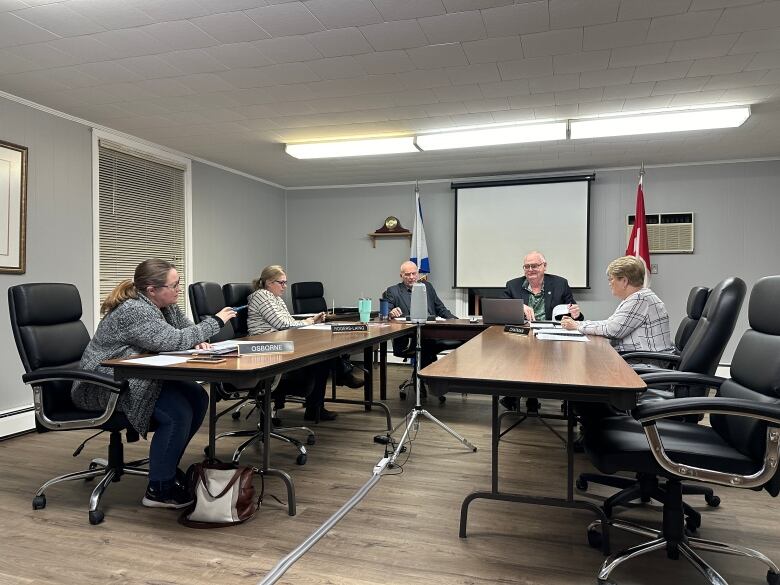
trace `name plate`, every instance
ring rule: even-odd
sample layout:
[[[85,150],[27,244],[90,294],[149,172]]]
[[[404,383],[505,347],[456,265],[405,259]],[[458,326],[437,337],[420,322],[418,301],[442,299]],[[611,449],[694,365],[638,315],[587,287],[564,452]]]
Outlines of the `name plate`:
[[[238,355],[252,355],[263,354],[286,353],[292,353],[294,350],[294,341],[280,341],[276,342],[264,341],[257,341],[259,342],[245,343],[238,344]]]
[[[341,333],[364,332],[368,332],[368,325],[364,323],[356,323],[354,324],[335,324],[331,325],[331,329],[332,333]]]
[[[530,328],[523,326],[509,325],[504,326],[504,332],[523,335],[528,335]]]

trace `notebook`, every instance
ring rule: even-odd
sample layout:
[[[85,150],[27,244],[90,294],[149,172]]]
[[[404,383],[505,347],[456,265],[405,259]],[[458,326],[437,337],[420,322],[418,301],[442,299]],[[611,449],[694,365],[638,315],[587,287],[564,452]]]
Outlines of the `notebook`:
[[[481,301],[481,305],[484,324],[515,325],[521,325],[525,323],[524,308],[524,303],[522,299],[483,298]]]

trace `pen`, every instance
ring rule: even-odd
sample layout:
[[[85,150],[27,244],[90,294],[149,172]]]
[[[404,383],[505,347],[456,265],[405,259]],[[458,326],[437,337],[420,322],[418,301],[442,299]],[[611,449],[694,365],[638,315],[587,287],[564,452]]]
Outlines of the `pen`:
[[[243,310],[247,308],[247,305],[241,305],[243,306],[232,307],[232,309],[236,312]]]

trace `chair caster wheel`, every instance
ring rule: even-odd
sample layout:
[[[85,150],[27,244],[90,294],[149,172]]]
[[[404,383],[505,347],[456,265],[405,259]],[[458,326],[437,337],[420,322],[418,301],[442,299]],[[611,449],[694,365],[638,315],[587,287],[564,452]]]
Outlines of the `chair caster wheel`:
[[[705,495],[705,500],[708,506],[712,507],[714,508],[719,506],[721,502],[721,500],[719,496],[712,494],[714,495]]]
[[[91,525],[96,525],[101,523],[104,519],[104,513],[99,510],[89,511],[89,521]]]
[[[587,491],[588,487],[588,481],[582,478],[578,478],[575,483],[576,489],[577,489],[581,491]]]
[[[310,435],[307,437],[306,444],[308,445],[312,445],[316,444],[316,436],[314,435]]]
[[[438,397],[439,404],[444,404],[446,401],[446,396],[442,396]]]
[[[766,580],[767,578],[767,583],[770,585],[780,585],[780,574],[774,573],[768,570]]]
[[[237,420],[239,419],[241,415],[239,411],[237,410],[231,413],[231,417],[233,420]]]
[[[688,517],[685,520],[685,524],[686,530],[692,534],[695,534],[700,526],[701,520],[696,518]]]
[[[43,494],[39,496],[34,496],[32,503],[33,510],[42,509],[46,507],[46,498]]]
[[[407,397],[407,396],[406,392],[399,392],[399,397],[401,401],[405,401]]]
[[[587,529],[587,537],[588,545],[593,548],[598,549],[602,549],[602,536],[599,530],[593,529]]]
[[[296,459],[296,463],[301,466],[306,464],[307,459],[307,455],[305,454],[299,454],[297,458]]]
[[[207,445],[203,450],[204,454],[204,455],[208,457],[209,453],[209,449]]]

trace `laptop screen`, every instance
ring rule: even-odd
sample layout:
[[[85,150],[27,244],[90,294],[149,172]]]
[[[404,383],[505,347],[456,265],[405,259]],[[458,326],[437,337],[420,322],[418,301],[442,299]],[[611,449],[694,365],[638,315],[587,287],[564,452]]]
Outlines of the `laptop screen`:
[[[482,298],[481,305],[484,324],[513,325],[520,325],[525,323],[524,308],[524,303],[522,299]]]

